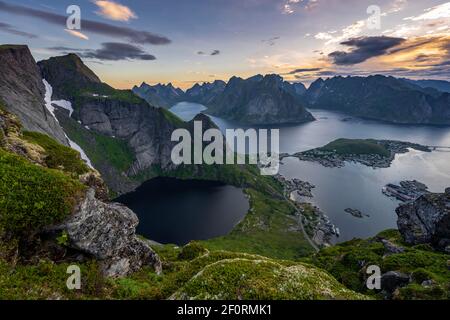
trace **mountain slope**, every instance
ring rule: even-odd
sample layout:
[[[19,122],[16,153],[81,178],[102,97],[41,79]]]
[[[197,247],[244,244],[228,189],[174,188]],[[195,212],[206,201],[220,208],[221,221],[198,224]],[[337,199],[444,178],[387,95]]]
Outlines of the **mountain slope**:
[[[170,155],[172,147],[171,136],[174,129],[183,123],[176,121],[174,117],[169,117],[167,111],[151,106],[128,90],[117,90],[104,83],[74,54],[52,58],[38,63],[44,77],[53,88],[54,94],[57,98],[71,101],[74,111],[70,117],[63,109],[55,112],[70,137],[83,148],[96,167],[103,175],[109,186],[115,191],[121,193],[134,188],[137,184],[131,177],[155,165],[165,168],[172,166]],[[111,156],[104,156],[106,151]]]
[[[168,109],[177,103],[183,100],[184,92],[180,89],[175,87],[170,83],[167,85],[159,84],[152,86],[144,82],[140,87],[135,86],[132,90],[138,96],[145,100],[150,104],[154,106]]]
[[[299,123],[313,121],[314,117],[307,111],[296,96],[291,93],[296,90],[277,75],[268,75],[266,76],[258,75],[245,80],[241,78],[234,77],[230,79],[223,92],[214,98],[208,106],[208,113],[231,120],[235,120],[245,124],[270,124]]]
[[[217,80],[211,83],[205,83],[201,84],[201,85],[197,83],[191,88],[186,91],[184,98],[186,101],[198,103],[206,105],[209,105],[214,98],[222,93],[226,86],[225,81]]]
[[[45,107],[44,99],[45,89],[39,69],[27,46],[11,45],[1,45],[0,50],[0,100],[2,100],[5,108],[18,116],[26,130],[36,131],[50,135],[67,146],[68,142],[61,127],[51,114]]]
[[[419,80],[403,79],[406,81],[410,82],[423,88],[432,88],[439,91],[444,92],[450,93],[450,82],[442,80]]]
[[[336,77],[325,80],[319,79],[312,83],[305,96],[311,108],[316,108],[336,110],[363,117],[397,123],[414,124],[450,124],[450,105],[445,105],[448,100],[447,93],[442,93],[432,89],[425,89],[403,80],[385,76],[378,75],[366,77]]]

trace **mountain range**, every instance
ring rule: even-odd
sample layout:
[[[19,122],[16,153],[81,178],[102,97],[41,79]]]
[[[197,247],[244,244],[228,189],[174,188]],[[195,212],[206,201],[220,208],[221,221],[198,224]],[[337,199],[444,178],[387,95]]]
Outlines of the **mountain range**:
[[[379,75],[364,77],[335,77],[324,80],[320,78],[311,84],[305,95],[308,107],[341,111],[351,115],[401,124],[428,124],[439,125],[450,124],[450,94],[429,87],[423,88],[410,81]]]

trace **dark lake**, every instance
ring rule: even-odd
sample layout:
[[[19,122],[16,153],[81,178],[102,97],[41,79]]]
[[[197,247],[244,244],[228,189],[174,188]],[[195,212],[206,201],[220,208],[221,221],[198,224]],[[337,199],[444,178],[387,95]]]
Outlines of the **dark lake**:
[[[386,183],[398,183],[402,180],[418,180],[424,183],[434,192],[443,192],[450,184],[450,153],[448,149],[439,149],[434,152],[428,153],[413,151],[406,154],[397,155],[390,168],[374,169],[358,164],[348,164],[343,168],[326,168],[316,163],[306,162],[293,158],[284,159],[279,172],[287,178],[298,178],[313,183],[316,187],[313,191],[314,198],[302,199],[319,207],[341,231],[341,236],[337,241],[346,241],[355,237],[362,238],[370,237],[385,229],[396,228],[397,216],[394,211],[400,202],[383,195],[381,191]],[[398,125],[351,117],[341,113],[323,110],[310,110],[317,120],[313,122],[294,125],[285,125],[280,127],[280,152],[293,153],[322,146],[338,138],[381,139],[388,139],[412,142],[427,145],[450,147],[450,126]],[[176,106],[172,111],[189,120],[198,113],[204,111],[204,106],[192,103],[183,103]],[[230,128],[249,128],[238,123],[211,116],[212,120],[223,130]],[[346,208],[357,209],[371,216],[361,219],[356,218],[345,212]],[[242,153],[246,150],[237,150]]]
[[[231,231],[236,224],[240,222],[247,212],[249,208],[248,200],[243,191],[238,188],[211,181],[189,180],[182,180],[170,178],[156,178],[146,182],[135,191],[120,197],[115,200],[130,208],[138,215],[140,223],[137,229],[137,233],[155,241],[166,244],[171,243],[183,245],[192,240],[203,240],[225,235]]]

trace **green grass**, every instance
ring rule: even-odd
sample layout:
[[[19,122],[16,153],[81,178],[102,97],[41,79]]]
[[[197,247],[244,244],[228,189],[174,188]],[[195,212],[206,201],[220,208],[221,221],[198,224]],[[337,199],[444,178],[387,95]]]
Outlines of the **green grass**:
[[[374,140],[368,139],[369,140],[355,139],[338,139],[317,150],[323,151],[334,152],[341,155],[352,154],[376,154],[385,157],[389,157],[391,152],[383,146],[379,144]]]
[[[365,280],[367,276],[363,271],[363,266],[374,265],[380,266],[382,272],[398,271],[412,275],[413,283],[399,290],[399,298],[408,299],[419,298],[424,299],[426,294],[431,294],[426,298],[433,299],[450,299],[445,293],[450,289],[450,271],[448,267],[448,255],[438,252],[427,246],[410,246],[403,242],[399,232],[395,230],[387,230],[376,236],[386,239],[401,246],[406,250],[402,253],[384,256],[386,252],[382,243],[374,239],[362,240],[354,240],[321,250],[313,259],[315,264],[331,273],[336,279],[351,289],[362,293],[375,295],[375,292],[368,290],[365,285]],[[420,285],[425,280],[432,280],[436,282],[434,288],[426,289]],[[439,296],[435,294],[439,292],[445,292]]]
[[[46,155],[45,162],[47,167],[55,169],[60,169],[66,172],[72,173],[77,176],[89,172],[89,168],[81,158],[79,153],[71,148],[62,145],[46,135],[41,133],[24,131],[23,134],[23,139],[40,146],[45,149]]]
[[[72,119],[61,119],[67,135],[83,149],[96,168],[96,164],[107,163],[121,172],[128,170],[133,163],[135,159],[134,153],[128,145],[126,141],[116,138],[109,137],[84,128]]]
[[[30,235],[41,228],[61,221],[67,216],[72,213],[73,208],[81,197],[85,188],[82,184],[66,175],[61,171],[45,168],[32,164],[16,155],[11,154],[0,149],[0,229],[9,234],[19,237]]]
[[[226,236],[212,239],[202,242],[204,246],[211,250],[225,250],[237,252],[243,252],[263,255],[271,258],[282,259],[299,260],[312,254],[313,250],[303,235],[298,229],[297,219],[294,215],[294,210],[286,201],[269,197],[257,191],[247,188],[247,192],[250,198],[250,210],[244,219]]]
[[[185,122],[180,118],[176,115],[170,111],[163,108],[160,108],[160,112],[162,112],[165,118],[176,127],[178,128],[182,128],[187,126],[187,123]]]

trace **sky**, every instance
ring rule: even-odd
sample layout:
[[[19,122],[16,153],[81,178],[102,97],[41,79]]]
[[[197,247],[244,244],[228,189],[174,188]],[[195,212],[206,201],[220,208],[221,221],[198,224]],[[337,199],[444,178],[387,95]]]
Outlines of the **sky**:
[[[0,44],[27,44],[37,61],[72,52],[78,54],[103,81],[117,88],[130,88],[145,81],[150,84],[170,82],[184,90],[199,82],[210,82],[218,79],[227,81],[232,76],[248,77],[258,74],[278,73],[289,81],[309,84],[319,77],[325,78],[337,75],[365,76],[371,74],[382,74],[415,79],[437,79],[450,80],[450,2],[439,0],[172,0],[21,0],[0,0]],[[79,7],[80,19],[72,15],[71,4]]]

